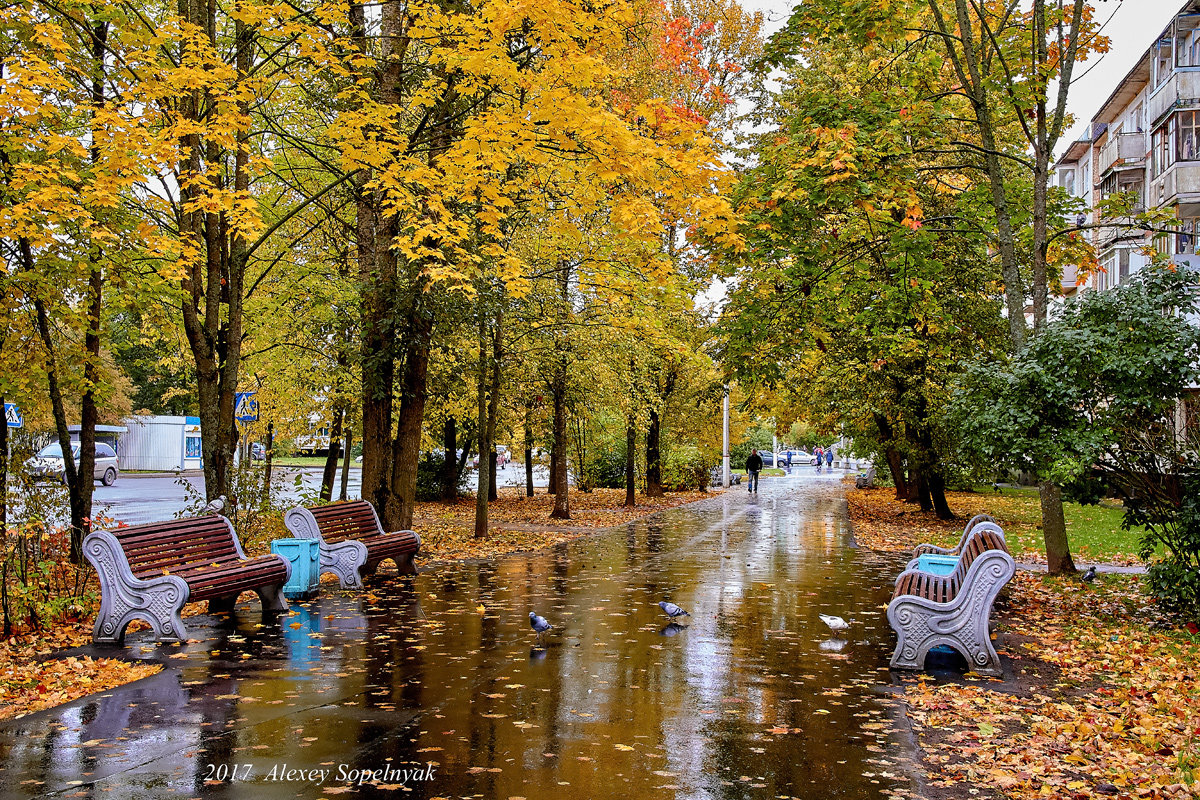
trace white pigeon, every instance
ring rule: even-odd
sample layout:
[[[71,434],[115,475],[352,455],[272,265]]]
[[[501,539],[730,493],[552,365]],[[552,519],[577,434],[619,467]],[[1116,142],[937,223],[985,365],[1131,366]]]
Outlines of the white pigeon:
[[[821,614],[819,614],[820,619],[836,634],[849,628],[850,624],[840,617]]]
[[[207,503],[202,510],[202,514],[220,514],[224,512],[227,501],[225,496],[222,495]]]

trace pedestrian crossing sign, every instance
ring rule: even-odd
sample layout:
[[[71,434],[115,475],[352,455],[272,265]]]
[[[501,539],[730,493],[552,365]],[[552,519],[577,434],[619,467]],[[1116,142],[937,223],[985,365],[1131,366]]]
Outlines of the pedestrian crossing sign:
[[[234,414],[236,419],[243,422],[256,421],[258,418],[258,407],[257,402],[254,398],[255,392],[238,392],[235,396],[235,405]]]
[[[5,417],[8,428],[19,428],[23,427],[23,418],[16,403],[5,403],[4,406]]]

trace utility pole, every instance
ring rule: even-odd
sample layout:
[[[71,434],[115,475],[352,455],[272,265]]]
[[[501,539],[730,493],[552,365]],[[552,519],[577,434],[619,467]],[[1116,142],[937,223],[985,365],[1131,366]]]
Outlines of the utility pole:
[[[730,485],[730,447],[729,424],[729,412],[730,394],[729,385],[725,383],[724,388],[723,411],[723,447],[722,470],[722,487],[728,489]]]

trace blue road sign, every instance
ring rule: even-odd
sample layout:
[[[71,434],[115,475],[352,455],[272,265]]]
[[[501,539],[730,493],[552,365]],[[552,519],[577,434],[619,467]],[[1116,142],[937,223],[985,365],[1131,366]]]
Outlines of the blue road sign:
[[[235,396],[235,407],[234,412],[236,420],[244,422],[255,421],[258,419],[258,406],[257,402],[254,398],[255,392],[238,392]]]
[[[16,403],[6,403],[4,405],[4,409],[7,427],[12,428],[19,428],[23,427],[23,418]]]

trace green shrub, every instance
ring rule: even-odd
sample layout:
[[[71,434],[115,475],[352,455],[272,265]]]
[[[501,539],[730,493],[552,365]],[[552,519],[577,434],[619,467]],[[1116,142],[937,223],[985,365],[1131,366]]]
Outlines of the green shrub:
[[[623,447],[600,450],[594,448],[590,454],[585,468],[589,486],[599,488],[624,488],[626,477],[625,461],[626,455]]]
[[[663,459],[662,474],[662,482],[665,489],[674,491],[703,490],[709,486],[713,459],[695,446],[685,445],[672,447]]]
[[[416,501],[433,501],[441,499],[442,483],[442,473],[445,462],[445,454],[429,452],[423,455],[418,463],[416,489]],[[467,469],[460,473],[457,488],[457,495],[463,495],[468,491],[467,478]]]

